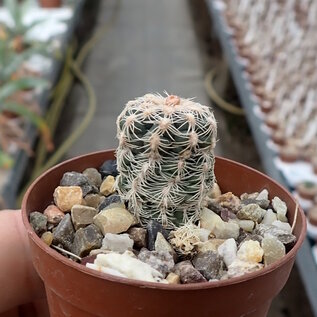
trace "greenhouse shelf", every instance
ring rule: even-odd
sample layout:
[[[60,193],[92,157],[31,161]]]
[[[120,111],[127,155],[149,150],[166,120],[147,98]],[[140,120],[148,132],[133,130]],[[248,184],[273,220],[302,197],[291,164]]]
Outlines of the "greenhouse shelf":
[[[64,58],[66,54],[67,48],[73,36],[75,29],[79,22],[85,0],[73,1],[73,13],[71,18],[67,22],[67,30],[61,35],[58,38],[60,42],[61,57],[53,59],[50,71],[44,78],[48,80],[51,84],[50,88],[43,91],[38,97],[39,105],[43,115],[44,116],[49,106],[49,101],[52,90],[57,82],[64,63]],[[24,150],[19,150],[14,157],[14,164],[10,172],[7,180],[1,191],[1,196],[5,207],[13,209],[17,207],[16,202],[20,185],[27,168],[30,158]],[[32,124],[28,124],[26,131],[27,138],[32,148],[34,147],[38,134],[36,129]]]
[[[236,49],[233,43],[229,28],[224,19],[221,6],[221,2],[213,0],[208,0],[208,5],[215,31],[219,39],[237,90],[245,112],[247,120],[253,134],[256,146],[261,158],[262,164],[267,174],[285,187],[289,187],[285,179],[275,165],[274,160],[276,153],[268,146],[270,139],[269,135],[264,132],[261,128],[263,121],[259,116],[255,114],[254,110],[257,105],[249,89],[249,85],[243,72],[243,66],[241,58],[237,54]],[[307,237],[297,255],[296,262],[310,302],[313,313],[317,317],[317,266],[312,255],[310,243]]]

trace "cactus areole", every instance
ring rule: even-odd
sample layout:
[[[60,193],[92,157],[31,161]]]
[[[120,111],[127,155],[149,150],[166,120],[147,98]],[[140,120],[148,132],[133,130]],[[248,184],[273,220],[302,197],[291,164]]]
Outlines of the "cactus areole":
[[[152,219],[156,219],[166,227],[173,228],[199,219],[204,196],[214,183],[214,151],[217,130],[215,118],[210,108],[190,100],[171,95],[164,97],[160,95],[146,94],[145,96],[129,101],[117,120],[117,136],[119,140],[119,145],[116,152],[119,175],[116,182],[116,188],[123,199],[128,202],[130,210],[143,225]]]

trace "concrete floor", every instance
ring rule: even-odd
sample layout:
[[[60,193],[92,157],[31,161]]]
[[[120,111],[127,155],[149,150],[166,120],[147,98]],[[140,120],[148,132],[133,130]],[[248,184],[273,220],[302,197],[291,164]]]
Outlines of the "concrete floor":
[[[185,97],[196,97],[197,101],[207,105],[211,104],[205,93],[203,82],[204,74],[210,65],[211,56],[219,51],[215,42],[210,38],[209,23],[203,1],[165,0],[158,1],[152,0],[122,0],[116,20],[108,31],[100,40],[85,63],[85,72],[95,89],[98,102],[98,109],[91,124],[80,139],[67,153],[67,157],[102,149],[115,148],[117,145],[115,120],[127,101],[149,92],[167,92]],[[215,113],[218,123],[218,135],[217,154],[248,164],[260,169],[259,159],[250,135],[247,132],[245,119],[238,119],[227,115],[215,108]],[[268,317],[308,317],[312,316],[302,284],[295,267],[286,286],[279,296],[274,300]],[[85,94],[79,85],[75,85],[70,97],[66,105],[57,134],[57,144],[63,140],[79,123],[86,111],[87,102]],[[100,5],[97,27],[108,21],[115,6],[115,1],[103,0]]]

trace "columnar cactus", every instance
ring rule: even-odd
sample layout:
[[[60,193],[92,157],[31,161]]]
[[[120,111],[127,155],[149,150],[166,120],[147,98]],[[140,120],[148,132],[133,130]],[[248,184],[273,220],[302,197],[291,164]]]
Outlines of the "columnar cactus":
[[[117,120],[117,136],[119,140],[119,145],[117,151],[117,163],[119,174],[116,183],[116,188],[123,199],[129,202],[129,208],[143,225],[151,219],[159,220],[165,227],[173,227],[199,219],[203,198],[207,190],[211,188],[214,182],[214,155],[213,151],[216,141],[216,122],[212,112],[207,106],[203,106],[190,100],[171,95],[165,98],[159,95],[148,94],[133,101],[129,101]]]

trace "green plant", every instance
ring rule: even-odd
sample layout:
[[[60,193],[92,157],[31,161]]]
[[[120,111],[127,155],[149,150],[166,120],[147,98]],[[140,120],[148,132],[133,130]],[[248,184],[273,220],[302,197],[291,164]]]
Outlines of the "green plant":
[[[4,0],[4,6],[8,11],[12,19],[13,25],[9,27],[7,27],[7,31],[10,38],[14,40],[13,44],[18,51],[22,49],[24,44],[26,34],[33,28],[43,22],[43,20],[36,20],[29,24],[24,23],[24,18],[27,13],[31,8],[35,6],[35,0],[26,0],[22,1],[12,0]]]
[[[12,95],[17,92],[25,89],[44,88],[48,86],[48,82],[42,79],[29,77],[31,78],[22,78],[10,81],[4,84],[0,88],[0,113],[8,112],[13,113],[17,115],[26,119],[36,126],[38,130],[39,130],[48,150],[53,150],[53,145],[51,139],[51,135],[48,127],[44,119],[40,116],[29,109],[26,106],[11,99]],[[0,167],[10,167],[11,163],[12,163],[8,154],[3,151],[3,148],[0,152]]]
[[[36,44],[32,47],[30,47],[19,53],[15,52],[8,44],[8,41],[5,39],[0,39],[0,84],[11,80],[13,76],[18,73],[22,66],[24,62],[34,54],[40,54],[44,55],[48,52],[45,48]]]
[[[116,183],[116,187],[120,195],[129,202],[129,206],[136,216],[142,223],[147,223],[151,219],[156,219],[167,227],[179,226],[185,223],[199,219],[203,198],[207,190],[212,187],[214,180],[214,150],[216,139],[216,122],[210,108],[206,107],[187,99],[183,99],[176,96],[169,96],[165,98],[159,95],[148,94],[128,103],[117,119],[117,136],[119,140],[119,145],[117,151],[117,162],[119,174]]]

